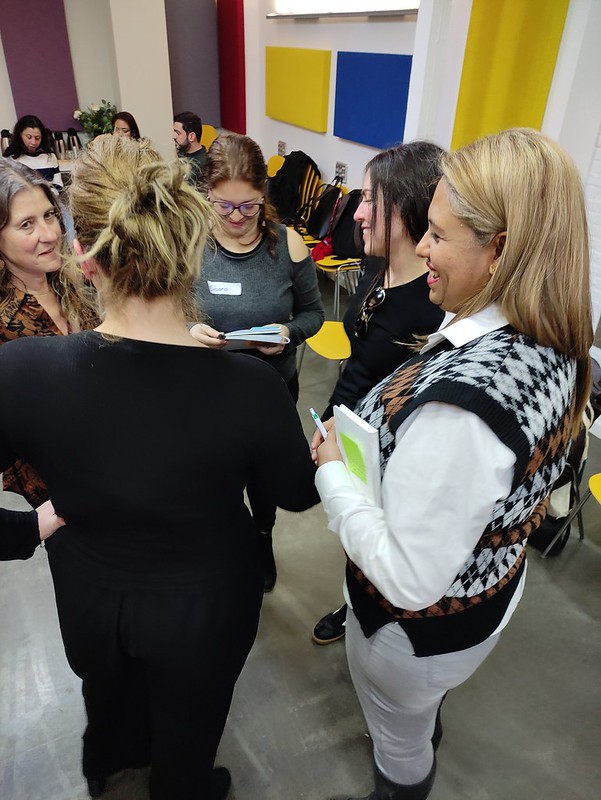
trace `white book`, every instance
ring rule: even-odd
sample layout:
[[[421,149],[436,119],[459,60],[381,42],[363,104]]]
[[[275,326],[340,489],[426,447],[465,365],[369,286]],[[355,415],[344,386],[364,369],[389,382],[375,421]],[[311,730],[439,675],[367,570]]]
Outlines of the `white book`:
[[[379,436],[377,429],[362,419],[344,405],[334,406],[334,416],[337,442],[342,454],[344,462],[358,491],[377,505],[381,505],[381,482]]]
[[[237,330],[226,333],[224,337],[226,341],[230,343],[225,349],[239,349],[255,347],[258,344],[289,344],[289,338],[281,335],[280,326],[276,325],[267,325],[265,326],[257,326],[246,329]]]

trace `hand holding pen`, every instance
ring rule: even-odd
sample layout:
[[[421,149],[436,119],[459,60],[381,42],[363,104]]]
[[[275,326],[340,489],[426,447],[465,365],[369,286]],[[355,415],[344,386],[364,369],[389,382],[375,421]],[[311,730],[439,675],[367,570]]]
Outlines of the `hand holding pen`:
[[[309,411],[317,429],[314,434],[311,444],[311,455],[314,462],[318,461],[317,453],[317,449],[325,442],[328,437],[328,432],[332,430],[334,426],[334,419],[333,417],[323,422],[313,408],[310,408]]]

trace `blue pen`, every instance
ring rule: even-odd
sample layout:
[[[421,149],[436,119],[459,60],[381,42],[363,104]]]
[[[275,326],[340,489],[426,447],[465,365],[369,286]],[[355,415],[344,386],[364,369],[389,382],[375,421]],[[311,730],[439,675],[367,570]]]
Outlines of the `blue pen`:
[[[325,441],[328,435],[326,430],[319,416],[312,407],[309,410],[312,418],[317,428]]]

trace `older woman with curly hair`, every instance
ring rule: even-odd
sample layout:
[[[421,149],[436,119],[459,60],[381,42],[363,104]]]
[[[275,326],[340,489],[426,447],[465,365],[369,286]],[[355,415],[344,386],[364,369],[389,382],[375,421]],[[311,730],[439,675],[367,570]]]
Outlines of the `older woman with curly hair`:
[[[0,158],[0,344],[25,336],[60,336],[92,326],[98,322],[94,296],[85,283],[80,269],[67,262],[64,256],[64,225],[58,200],[47,182],[35,171],[12,159]],[[4,471],[4,489],[23,495],[31,505],[36,506],[48,499],[46,488],[30,466],[20,461]]]

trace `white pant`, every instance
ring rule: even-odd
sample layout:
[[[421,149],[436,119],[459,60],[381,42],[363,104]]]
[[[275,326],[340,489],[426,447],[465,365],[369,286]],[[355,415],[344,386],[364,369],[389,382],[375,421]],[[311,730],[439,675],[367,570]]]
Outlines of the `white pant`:
[[[477,668],[495,647],[500,634],[495,634],[482,643],[471,648],[451,653],[426,657],[416,657],[410,641],[400,625],[392,623],[381,628],[368,639],[364,635],[354,614],[349,607],[346,628],[346,651],[351,675],[374,746],[374,760],[379,770],[389,779],[398,784],[409,785],[421,782],[430,772],[433,762],[432,736],[438,707],[445,693],[464,682]]]

